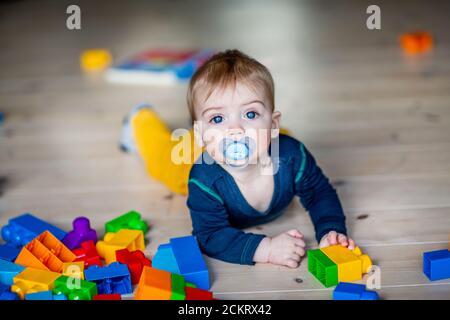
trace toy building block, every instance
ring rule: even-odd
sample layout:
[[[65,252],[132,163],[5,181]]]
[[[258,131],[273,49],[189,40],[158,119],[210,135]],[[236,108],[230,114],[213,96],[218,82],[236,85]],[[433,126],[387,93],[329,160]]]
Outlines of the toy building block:
[[[429,252],[425,252],[423,255],[423,271],[426,276],[432,281],[450,278],[450,251],[446,249],[442,249],[444,250],[440,250]]]
[[[214,300],[213,295],[213,293],[209,291],[196,288],[189,287],[185,287],[186,296],[186,300]]]
[[[122,300],[120,294],[98,294],[93,297],[93,300]]]
[[[138,283],[144,266],[152,267],[152,263],[150,259],[147,259],[142,251],[138,250],[130,252],[128,249],[122,249],[117,251],[116,252],[116,260],[121,263],[127,265],[129,271],[131,276],[131,281],[133,285]]]
[[[378,293],[374,291],[367,291],[365,285],[361,284],[357,284],[344,282],[340,282],[336,287],[333,292],[333,299],[336,300],[378,300],[379,298]]]
[[[83,261],[84,263],[85,268],[89,268],[88,267],[93,265],[97,265],[101,267],[102,265],[101,259],[97,252],[96,246],[94,242],[91,240],[87,240],[89,241],[82,242],[80,248],[74,249],[73,252],[76,256],[75,262],[76,261]]]
[[[80,56],[80,62],[81,68],[85,71],[89,72],[94,71],[100,71],[106,68],[111,64],[112,60],[112,55],[108,50],[104,49],[90,49],[88,50],[84,50]]]
[[[19,296],[15,293],[9,291],[9,286],[1,284],[0,285],[0,300],[20,300]]]
[[[97,242],[97,234],[95,230],[90,227],[90,222],[88,218],[84,217],[77,217],[73,222],[73,230],[68,233],[62,240],[63,244],[64,244],[71,250],[78,248],[82,242],[90,240]]]
[[[132,290],[130,273],[127,266],[118,262],[114,262],[109,265],[105,267],[92,266],[88,268],[85,272],[85,276],[86,280],[96,283],[99,294],[114,294],[112,293],[125,294],[132,293]]]
[[[185,281],[183,276],[173,273],[171,275],[171,289],[172,293],[170,299],[173,300],[184,300],[186,299],[185,286]]]
[[[62,274],[69,277],[72,277],[84,280],[84,262],[82,261],[79,261],[75,262],[67,262],[63,263],[63,267]]]
[[[48,290],[50,291],[44,291],[26,294],[25,296],[25,300],[67,300],[67,298],[64,294],[60,294],[56,295],[52,293],[52,291]]]
[[[152,267],[179,274],[183,276],[185,280],[194,283],[198,287],[207,290],[210,286],[208,269],[204,260],[196,239],[194,236],[183,236],[185,237],[171,238],[169,244],[160,245],[156,254],[152,261]],[[175,259],[176,265],[173,261],[172,255]]]
[[[62,276],[59,273],[43,270],[28,267],[20,273],[14,277],[13,281],[13,285],[11,287],[11,291],[17,293],[21,299],[24,299],[25,294],[30,293],[49,290],[53,289],[56,280]]]
[[[185,279],[187,281],[194,283],[199,288],[206,290],[210,289],[209,273],[196,239],[194,236],[186,236],[184,237],[173,238],[169,240],[174,254],[176,258],[180,273]]]
[[[141,214],[136,211],[131,211],[110,221],[105,224],[105,232],[117,232],[122,229],[141,230],[145,235],[149,228],[147,223],[141,219]]]
[[[11,262],[15,260],[20,252],[21,248],[16,247],[8,243],[0,245],[0,259],[4,260],[11,261]]]
[[[13,283],[13,279],[14,277],[25,269],[25,267],[6,260],[0,260],[0,284],[11,286]]]
[[[313,250],[307,250],[308,264],[308,271],[316,278],[326,287],[336,286],[338,282],[338,269],[336,264],[332,261],[319,249]]]
[[[10,243],[15,246],[20,247],[24,246],[27,244],[39,235],[46,231],[50,232],[59,240],[63,239],[66,234],[64,231],[32,215],[28,213],[22,215],[12,219],[10,219],[8,224],[3,227],[1,231],[2,237],[6,242]]]
[[[433,48],[433,38],[431,34],[427,32],[421,31],[416,31],[418,32],[405,33],[400,36],[400,43],[404,51],[408,54],[416,54],[429,51]]]
[[[135,300],[168,300],[172,297],[171,286],[171,273],[166,271],[152,268],[153,267],[144,266],[142,274],[137,288],[135,294]]]
[[[170,242],[167,244],[163,244],[159,245],[157,251],[154,256],[152,260],[152,267],[158,269],[167,271],[173,273],[180,274],[180,270],[179,270],[177,262],[172,250]]]
[[[144,235],[142,231],[138,230],[133,230],[123,229],[115,233],[106,233],[103,241],[98,241],[96,245],[97,250],[100,256],[104,258],[107,264],[109,264],[116,261],[116,251],[125,248],[131,251],[139,250],[144,251],[145,247],[144,240]]]
[[[53,235],[50,232],[46,231],[22,248],[22,249],[15,261],[18,264],[29,267],[57,272],[61,273],[63,269],[63,263],[74,261],[77,256],[73,253],[65,246]]]
[[[341,245],[335,245],[319,249],[326,255],[337,265],[338,271],[338,282],[350,282],[360,280],[362,279],[362,275],[367,272],[372,265],[372,261],[368,255],[363,255],[358,247],[352,250],[348,249],[348,248]]]
[[[84,280],[76,279],[65,276],[60,276],[54,283],[54,287],[52,292],[57,295],[63,294],[70,300],[91,300],[98,293],[96,283]]]

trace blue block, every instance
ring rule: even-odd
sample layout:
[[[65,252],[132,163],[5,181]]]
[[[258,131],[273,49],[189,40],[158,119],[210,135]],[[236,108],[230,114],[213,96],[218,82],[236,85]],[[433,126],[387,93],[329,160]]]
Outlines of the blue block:
[[[10,286],[4,285],[5,284],[0,284],[0,300],[19,300],[19,296],[16,293],[10,292]]]
[[[67,298],[64,294],[60,294],[56,295],[51,292],[53,291],[40,291],[42,292],[37,292],[26,294],[25,295],[25,300],[67,300]]]
[[[180,270],[179,270],[177,262],[174,255],[170,244],[161,244],[158,248],[156,253],[152,260],[152,266],[153,268],[167,271],[171,273],[180,274]]]
[[[344,282],[340,282],[336,287],[333,292],[333,299],[336,300],[378,300],[378,294],[374,291],[367,291],[364,285]]]
[[[446,249],[442,249],[444,250],[440,250],[429,252],[425,252],[423,255],[423,271],[428,278],[432,281],[450,278],[450,251]]]
[[[13,284],[13,279],[18,273],[22,272],[25,268],[25,267],[6,260],[0,260],[0,283],[5,285],[10,286]]]
[[[53,300],[53,296],[52,291],[40,291],[42,292],[37,292],[26,294],[25,295],[25,300]]]
[[[1,293],[0,294],[0,300],[20,300],[20,299],[17,293],[11,292],[3,292]]]
[[[20,252],[21,248],[22,247],[16,247],[7,243],[5,244],[0,245],[0,259],[9,261],[13,262],[16,259]]]
[[[1,229],[2,238],[7,242],[15,246],[19,247],[25,245],[42,233],[47,230],[60,240],[62,240],[66,234],[66,232],[28,213],[22,215],[12,219],[10,219],[8,224]]]
[[[196,239],[194,236],[186,236],[184,237],[172,238],[170,241],[171,247],[179,268],[181,276],[182,274],[186,281],[195,284],[199,289],[210,290],[209,273]]]
[[[105,267],[100,267],[96,265],[91,266],[84,271],[85,280],[97,283],[98,294],[114,294],[112,293],[125,294],[132,293],[131,276],[127,266],[118,262],[114,262]]]

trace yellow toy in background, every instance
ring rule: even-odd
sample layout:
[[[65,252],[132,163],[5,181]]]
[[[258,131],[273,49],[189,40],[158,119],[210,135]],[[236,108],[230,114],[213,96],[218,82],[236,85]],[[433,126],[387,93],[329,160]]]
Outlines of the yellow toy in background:
[[[81,68],[85,71],[89,72],[94,71],[101,71],[109,67],[112,62],[112,56],[110,52],[106,49],[91,49],[83,51],[80,57],[80,62]]]

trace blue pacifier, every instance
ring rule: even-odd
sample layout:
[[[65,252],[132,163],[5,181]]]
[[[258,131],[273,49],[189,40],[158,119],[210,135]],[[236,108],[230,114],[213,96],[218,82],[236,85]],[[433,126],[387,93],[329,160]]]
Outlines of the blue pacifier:
[[[227,138],[222,141],[222,152],[224,157],[229,160],[233,161],[242,160],[248,158],[253,151],[255,144],[249,137],[245,137],[237,141]]]

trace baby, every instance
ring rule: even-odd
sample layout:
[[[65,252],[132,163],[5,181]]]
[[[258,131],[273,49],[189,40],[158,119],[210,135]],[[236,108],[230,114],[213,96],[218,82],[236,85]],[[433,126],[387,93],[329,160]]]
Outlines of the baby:
[[[320,247],[338,244],[354,249],[355,242],[346,236],[345,218],[338,196],[304,144],[284,133],[280,126],[281,112],[275,111],[273,78],[265,66],[237,50],[228,50],[216,54],[198,69],[190,81],[187,97],[189,110],[193,123],[193,129],[185,136],[194,146],[189,152],[194,153],[200,150],[201,156],[191,158],[195,163],[174,164],[172,151],[175,145],[168,130],[149,106],[140,106],[133,111],[124,123],[131,123],[132,142],[122,139],[122,148],[126,150],[136,148],[146,163],[149,174],[166,184],[172,191],[188,195],[187,204],[192,219],[193,231],[203,252],[212,257],[228,262],[242,264],[269,263],[296,268],[305,254],[305,244],[302,233],[294,228],[272,237],[243,231],[242,229],[271,221],[280,216],[295,196],[299,197],[302,204],[309,213],[315,228],[316,237]]]

